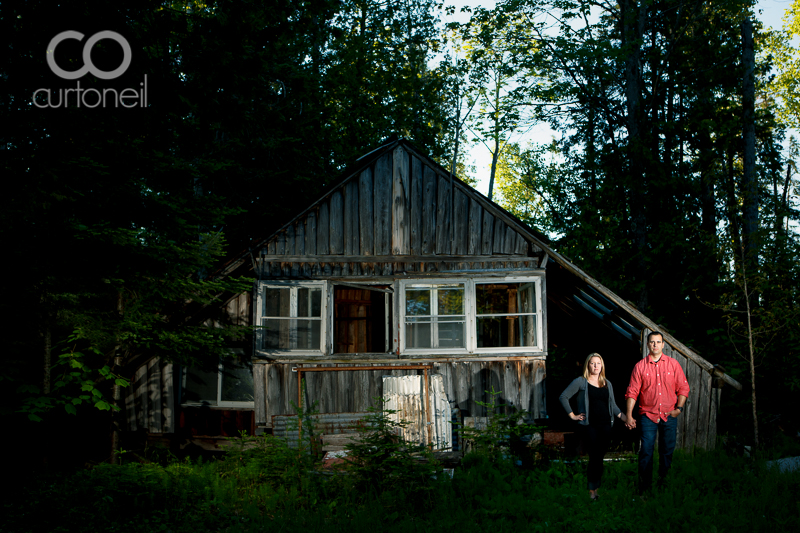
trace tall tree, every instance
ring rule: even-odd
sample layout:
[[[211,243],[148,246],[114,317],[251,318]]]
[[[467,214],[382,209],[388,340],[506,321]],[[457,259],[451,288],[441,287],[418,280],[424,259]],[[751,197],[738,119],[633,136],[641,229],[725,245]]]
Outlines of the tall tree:
[[[558,249],[580,262],[603,281],[712,358],[726,362],[736,375],[752,378],[760,371],[783,383],[773,365],[788,364],[777,346],[788,347],[779,336],[763,354],[764,366],[743,367],[727,338],[721,343],[708,337],[707,330],[724,318],[720,307],[704,308],[701,302],[726,303],[726,309],[746,312],[747,303],[734,283],[748,281],[748,291],[765,291],[751,302],[751,331],[771,331],[763,306],[786,310],[794,303],[795,291],[786,289],[797,276],[796,264],[776,258],[797,248],[796,234],[774,230],[795,214],[782,199],[790,187],[791,168],[780,153],[784,126],[774,116],[786,116],[775,102],[790,101],[792,52],[783,41],[765,41],[758,22],[753,23],[754,62],[743,61],[742,23],[752,15],[753,2],[733,0],[710,4],[701,1],[607,2],[518,0],[501,4],[501,8],[524,16],[539,42],[533,60],[544,66],[548,75],[534,96],[553,105],[542,107],[551,126],[563,136],[546,158],[543,146],[522,149],[501,160],[503,190],[508,206],[523,216],[548,217],[547,225]],[[773,97],[763,92],[770,66],[768,54],[759,52],[766,42],[776,46],[788,74]],[[780,404],[762,386],[760,407],[781,410]],[[750,246],[753,263],[745,264],[731,253]],[[755,82],[748,97],[742,82],[749,67]],[[745,124],[750,124],[750,143],[744,141]]]
[[[513,13],[502,10],[490,10],[478,7],[474,12],[469,22],[462,27],[462,37],[470,66],[471,89],[477,104],[477,110],[471,121],[471,128],[476,136],[475,141],[483,144],[493,157],[489,177],[488,199],[492,200],[497,165],[500,155],[514,133],[530,127],[532,123],[532,101],[528,97],[530,85],[535,83],[536,73],[533,62],[520,60],[530,55],[535,45],[530,31],[520,18]]]
[[[220,295],[247,289],[250,282],[212,278],[228,242],[238,251],[272,231],[332,181],[347,162],[394,132],[412,138],[426,149],[441,153],[441,101],[435,96],[442,77],[426,65],[436,48],[435,2],[396,3],[279,0],[275,2],[137,2],[121,5],[93,1],[53,8],[42,2],[0,5],[0,27],[9,43],[7,58],[0,67],[0,104],[2,171],[14,202],[0,215],[7,262],[18,267],[15,283],[3,285],[0,304],[11,331],[2,378],[16,385],[4,388],[6,410],[22,409],[35,419],[58,404],[71,413],[82,403],[108,410],[122,381],[115,380],[119,364],[142,352],[193,366],[215,365],[231,345],[246,343],[239,328],[206,328],[205,318],[225,319],[212,311]],[[49,40],[65,30],[80,31],[87,38],[107,30],[116,31],[130,46],[131,64],[120,78],[107,81],[91,73],[76,81],[59,79],[48,67],[47,53]],[[48,87],[53,95],[79,84],[86,91],[137,88],[147,79],[148,102],[132,108],[79,106],[74,102],[46,109],[31,101],[35,90]],[[91,57],[100,70],[111,71],[124,56],[124,48],[103,39],[94,45]],[[55,60],[68,71],[82,64],[82,41],[74,40],[59,45]],[[353,57],[363,58],[361,76],[344,81]],[[348,34],[354,19],[364,23]]]

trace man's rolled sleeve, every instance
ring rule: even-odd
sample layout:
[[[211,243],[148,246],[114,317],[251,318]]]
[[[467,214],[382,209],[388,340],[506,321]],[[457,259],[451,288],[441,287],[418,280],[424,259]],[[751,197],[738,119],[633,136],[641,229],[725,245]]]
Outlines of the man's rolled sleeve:
[[[681,396],[688,397],[690,390],[689,384],[687,379],[683,371],[681,366],[676,361],[674,373],[675,379],[675,383],[676,395]]]
[[[634,366],[628,386],[625,395],[626,398],[638,399],[639,394],[641,386],[641,376],[639,366],[638,364]]]

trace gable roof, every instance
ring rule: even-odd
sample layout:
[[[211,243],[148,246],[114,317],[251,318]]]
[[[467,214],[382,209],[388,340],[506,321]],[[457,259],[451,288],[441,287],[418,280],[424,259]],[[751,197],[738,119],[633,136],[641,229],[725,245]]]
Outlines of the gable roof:
[[[501,269],[546,268],[550,260],[573,277],[567,293],[559,296],[584,309],[621,335],[633,341],[640,340],[645,329],[664,332],[656,323],[549,246],[547,238],[459,179],[418,150],[402,138],[385,144],[360,158],[315,202],[272,234],[232,259],[216,275],[229,275],[242,269],[259,271],[257,263],[271,264],[274,276],[326,275],[319,265],[331,264],[344,265],[338,274],[391,275],[391,265],[406,264],[411,270],[428,271],[424,265],[438,262],[459,265],[474,265],[480,270],[499,263]],[[664,342],[707,372],[740,390],[742,385],[665,331]],[[348,265],[372,265],[369,270],[353,272]]]

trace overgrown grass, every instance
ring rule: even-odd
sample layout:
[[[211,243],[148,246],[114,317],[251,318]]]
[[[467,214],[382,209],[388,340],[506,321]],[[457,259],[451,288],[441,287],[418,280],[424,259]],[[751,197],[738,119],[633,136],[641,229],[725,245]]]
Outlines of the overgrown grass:
[[[116,466],[104,465],[71,474],[33,479],[4,499],[0,532],[122,531],[127,532],[270,531],[354,532],[363,531],[484,531],[628,531],[635,532],[704,531],[800,531],[800,473],[783,474],[767,469],[763,461],[728,456],[725,452],[677,454],[669,484],[644,500],[635,495],[635,462],[607,463],[600,501],[589,503],[583,464],[546,461],[525,470],[489,454],[471,454],[452,477],[411,455],[399,460],[371,456],[369,465],[363,461],[338,475],[320,470],[307,454],[300,454],[270,437],[244,439],[223,460],[207,462],[173,461],[163,465],[134,463]]]

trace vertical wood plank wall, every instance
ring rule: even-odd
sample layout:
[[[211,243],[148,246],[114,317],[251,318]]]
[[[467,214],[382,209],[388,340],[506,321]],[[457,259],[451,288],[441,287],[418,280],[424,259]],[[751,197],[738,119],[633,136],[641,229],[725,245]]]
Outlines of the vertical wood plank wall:
[[[454,406],[467,412],[467,416],[486,416],[486,408],[478,403],[492,400],[486,391],[494,390],[501,393],[494,398],[502,413],[525,409],[535,418],[544,418],[546,414],[544,393],[545,360],[454,362],[433,363],[433,373],[442,374],[446,395]],[[387,375],[399,376],[424,374],[421,370],[392,370],[388,364],[385,369],[357,371],[313,372],[304,373],[305,389],[302,399],[303,405],[315,405],[315,410],[322,413],[349,412],[363,412],[375,405],[375,398],[382,398],[382,376]],[[289,363],[265,363],[255,365],[256,389],[264,388],[263,406],[257,403],[255,413],[257,426],[271,426],[273,415],[296,414],[297,396],[297,374],[290,371],[297,365]],[[372,366],[372,363],[314,364],[323,367],[350,366]]]
[[[272,262],[260,264],[260,278],[300,278],[332,276],[388,276],[397,271],[411,271],[533,269],[538,266],[538,255],[543,252],[514,227],[512,221],[490,214],[490,204],[469,187],[441,173],[402,146],[378,157],[372,165],[344,182],[311,208],[287,225],[262,248],[261,255],[272,255]],[[397,256],[452,255],[491,256],[477,263],[414,263],[413,258],[406,263],[390,263],[379,260],[386,255]],[[337,261],[337,256],[375,256],[375,261],[357,263]],[[307,263],[274,261],[276,255],[310,257]],[[515,261],[503,261],[507,255],[515,255]],[[519,256],[529,256],[530,260],[522,261]]]
[[[174,366],[157,358],[153,358],[139,367],[135,372],[130,386],[126,391],[124,403],[128,430],[133,431],[143,429],[150,433],[172,433],[176,430],[175,419],[175,385]]]
[[[677,447],[689,450],[695,447],[706,449],[714,449],[716,440],[716,416],[721,394],[721,389],[712,387],[713,379],[711,375],[694,362],[688,359],[665,342],[663,353],[677,360],[683,369],[690,387],[690,392],[684,407],[684,411],[678,420]],[[646,357],[649,352],[646,342],[647,336],[651,330],[645,329],[643,333],[642,348],[642,356]]]
[[[153,358],[143,363],[132,372],[131,385],[124,392],[124,405],[127,429],[133,432],[143,428],[150,433],[174,433],[177,428],[177,414],[176,405],[179,405],[180,399],[176,397],[178,382],[181,377],[176,366],[159,358]],[[248,325],[251,319],[251,293],[240,293],[227,302],[226,309],[230,322],[239,325]],[[255,390],[256,397],[264,392]]]

